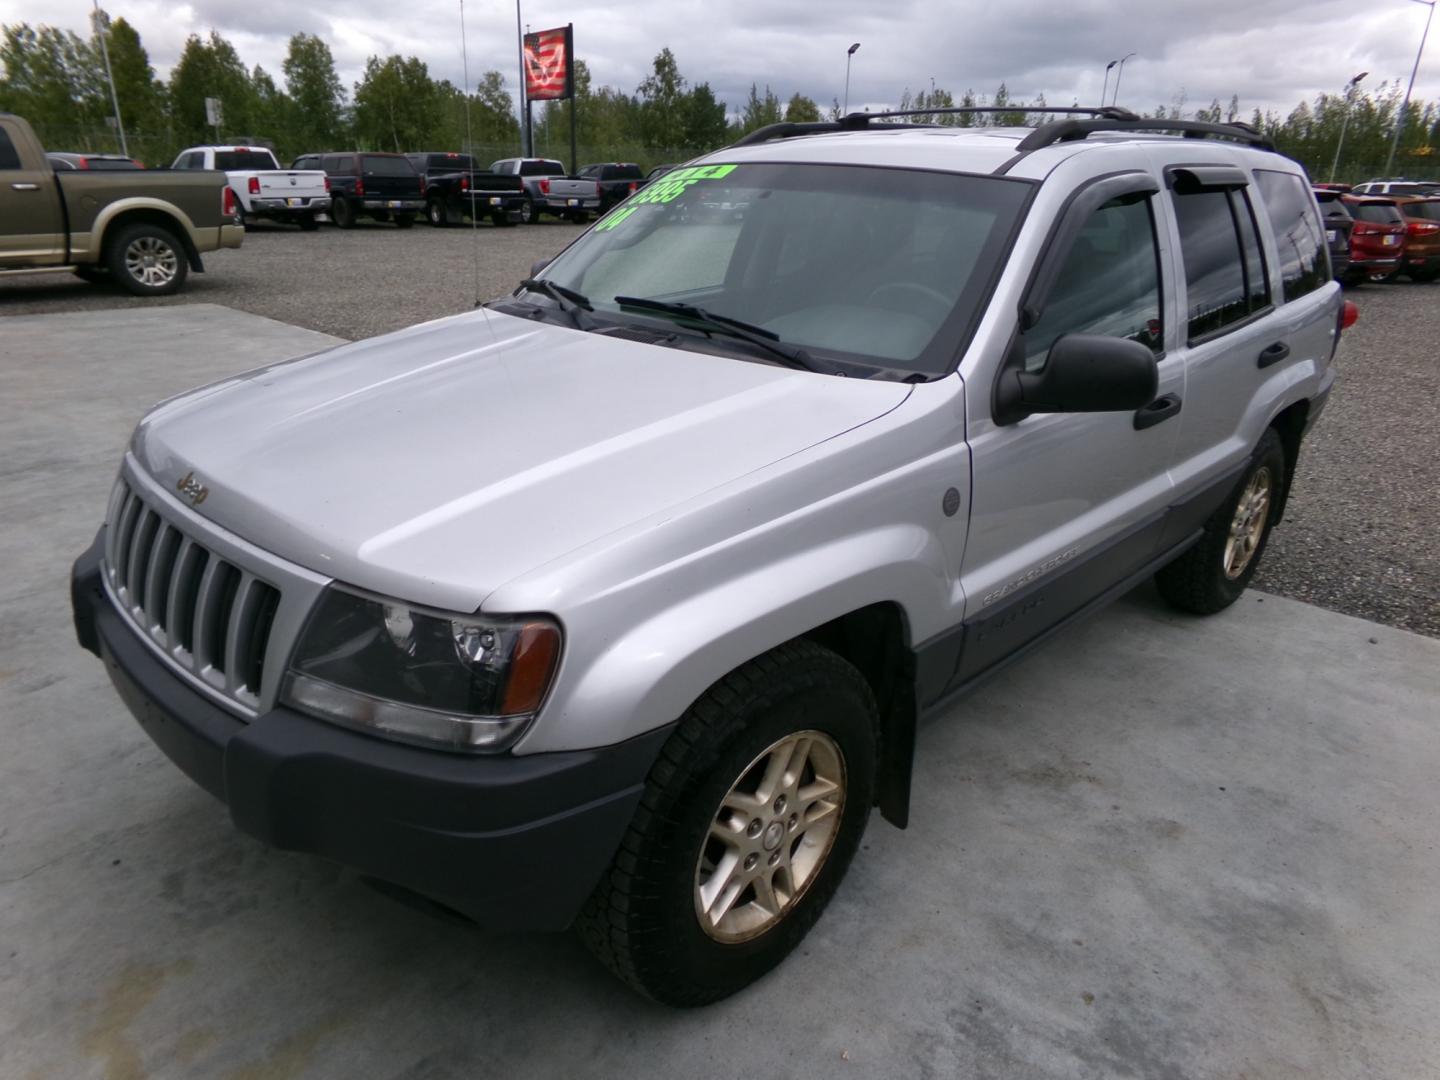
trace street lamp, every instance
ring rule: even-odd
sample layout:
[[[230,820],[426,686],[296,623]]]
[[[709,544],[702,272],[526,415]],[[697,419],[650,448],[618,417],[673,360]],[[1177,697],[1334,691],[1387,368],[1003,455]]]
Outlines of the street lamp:
[[[860,48],[860,43],[856,42],[850,46],[847,52],[847,62],[843,112],[848,115],[848,95],[850,76],[851,59],[856,51]]]
[[[1393,163],[1404,124],[1409,102],[1436,4],[1436,0],[1412,0],[1412,2],[1424,3],[1429,9],[1416,58],[1397,120],[1383,176],[1390,176]]]
[[[1357,85],[1370,73],[1362,72],[1351,79],[1347,85],[1344,93],[1345,107],[1341,130],[1330,177],[1330,183],[1335,182],[1337,172],[1347,128],[1353,98]]]
[[[1104,83],[1102,87],[1102,95],[1100,104],[1103,109],[1105,102],[1108,95],[1108,89],[1110,74],[1111,70],[1115,68],[1119,61],[1113,58],[1106,66],[1104,76]]]
[[[1137,54],[1133,51],[1127,54],[1118,61],[1119,66],[1117,71],[1113,96],[1112,97],[1112,105],[1118,106],[1118,93],[1125,63],[1130,58]]]

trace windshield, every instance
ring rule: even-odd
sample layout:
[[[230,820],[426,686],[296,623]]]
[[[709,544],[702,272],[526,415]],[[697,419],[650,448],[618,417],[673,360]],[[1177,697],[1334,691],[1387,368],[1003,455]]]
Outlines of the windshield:
[[[767,164],[689,166],[664,175],[610,214],[550,264],[542,276],[588,297],[598,314],[620,312],[615,297],[635,297],[685,303],[757,326],[816,355],[903,371],[940,375],[952,369],[974,316],[980,311],[1032,186],[1027,182],[957,174],[859,166]]]

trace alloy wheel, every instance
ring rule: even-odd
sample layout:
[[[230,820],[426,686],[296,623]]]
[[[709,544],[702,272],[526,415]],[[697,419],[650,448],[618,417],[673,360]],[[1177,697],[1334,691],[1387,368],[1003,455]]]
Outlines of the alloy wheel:
[[[1273,492],[1273,482],[1270,469],[1262,465],[1252,476],[1238,502],[1229,530],[1224,552],[1224,572],[1231,581],[1239,578],[1254,557],[1265,531]]]
[[[165,241],[155,236],[140,236],[131,241],[125,251],[125,262],[126,270],[134,280],[149,287],[158,288],[168,285],[176,278],[179,266],[179,258],[175,249]]]

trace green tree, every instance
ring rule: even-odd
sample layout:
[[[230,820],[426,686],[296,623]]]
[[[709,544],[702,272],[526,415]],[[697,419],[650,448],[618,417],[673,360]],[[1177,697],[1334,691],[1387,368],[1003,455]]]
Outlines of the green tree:
[[[0,43],[0,63],[5,70],[0,82],[0,108],[25,116],[44,136],[62,139],[103,125],[103,118],[111,112],[103,82],[103,69],[96,48],[73,33],[46,26],[35,27],[23,23],[3,26],[3,39]]]
[[[250,72],[246,69],[233,46],[217,32],[212,31],[206,40],[192,34],[188,39],[179,60],[171,74],[169,89],[171,120],[176,138],[183,145],[213,142],[217,133],[206,121],[205,98],[212,97],[221,100],[223,120],[219,137],[224,140],[230,133],[250,134],[255,132],[257,99]]]
[[[725,145],[727,128],[724,104],[717,100],[708,83],[700,83],[693,88],[684,103],[684,129],[683,148],[694,153],[703,153]]]
[[[293,110],[288,134],[296,153],[334,148],[342,142],[342,113],[345,97],[344,87],[336,71],[334,60],[328,44],[317,36],[299,33],[290,37],[282,71]]]
[[[110,23],[104,35],[126,135],[159,136],[166,124],[165,86],[157,78],[137,31],[122,16]]]
[[[355,127],[357,138],[362,148],[401,152],[424,149],[434,144],[441,119],[437,111],[440,96],[425,64],[417,58],[393,55],[383,60],[372,55],[367,61],[363,78],[355,87]]]
[[[767,84],[762,97],[758,92],[757,84],[752,83],[747,100],[741,111],[738,134],[746,134],[761,127],[781,121],[781,106],[778,98]]]
[[[686,80],[681,76],[673,53],[666,46],[654,57],[652,73],[643,80],[637,89],[645,144],[650,147],[661,148],[679,147],[685,140],[685,125],[684,100],[686,96]]]
[[[820,111],[816,103],[812,99],[801,94],[797,91],[789,100],[785,109],[784,119],[788,122],[818,122],[821,118]]]

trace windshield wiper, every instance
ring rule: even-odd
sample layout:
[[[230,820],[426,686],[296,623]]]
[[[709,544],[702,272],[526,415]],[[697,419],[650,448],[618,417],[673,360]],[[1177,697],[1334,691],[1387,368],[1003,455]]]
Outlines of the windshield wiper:
[[[767,329],[690,304],[627,296],[614,296],[614,301],[618,306],[676,315],[700,324],[713,333],[720,333],[746,341],[770,353],[792,367],[819,373],[828,373],[826,369],[817,365],[803,348],[782,342],[777,334]]]
[[[594,310],[589,298],[577,291],[545,279],[527,278],[520,282],[518,290],[522,292],[538,292],[550,297],[562,311],[570,317],[573,326],[577,329],[587,331],[593,328],[593,322],[580,313]]]

